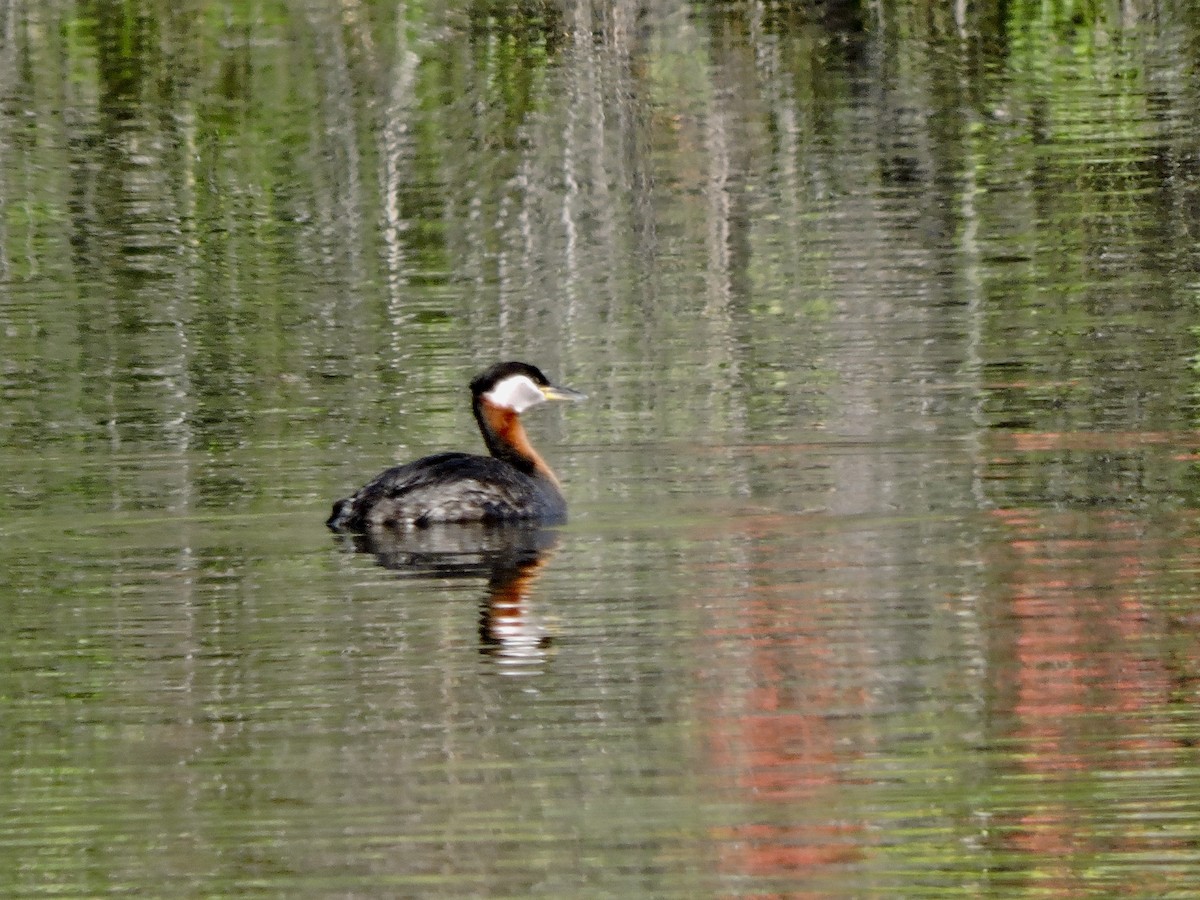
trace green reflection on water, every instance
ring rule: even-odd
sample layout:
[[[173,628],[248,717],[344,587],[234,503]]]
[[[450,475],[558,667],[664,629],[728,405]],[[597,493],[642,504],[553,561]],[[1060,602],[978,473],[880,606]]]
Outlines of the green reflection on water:
[[[404,4],[74,3],[14,3],[0,13],[0,572],[0,668],[1,893],[422,891],[431,894],[686,896],[808,891],[838,895],[1135,893],[1162,896],[1196,881],[1195,736],[1195,308],[1195,16],[1170,4]],[[395,573],[332,542],[319,525],[331,500],[389,462],[448,447],[478,449],[462,386],[484,363],[526,356],[594,397],[584,412],[529,423],[565,481],[575,517],[523,602],[552,636],[546,652],[514,668],[486,644],[488,581]]]

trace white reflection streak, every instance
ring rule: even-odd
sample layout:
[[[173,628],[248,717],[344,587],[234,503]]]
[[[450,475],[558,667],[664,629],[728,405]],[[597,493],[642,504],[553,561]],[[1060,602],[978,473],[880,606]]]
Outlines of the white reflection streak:
[[[963,285],[967,300],[967,332],[962,377],[970,381],[974,427],[971,431],[968,445],[972,467],[971,492],[978,509],[987,506],[984,479],[987,458],[983,448],[984,423],[982,379],[983,365],[981,350],[984,326],[983,264],[978,238],[980,219],[977,199],[984,192],[979,183],[979,173],[987,163],[980,143],[971,130],[966,130],[960,206],[962,224],[959,251]],[[964,654],[969,654],[973,693],[980,709],[985,701],[988,662],[985,647],[984,627],[979,615],[979,591],[969,590],[963,593],[956,611],[962,632]],[[970,96],[970,82],[967,65],[969,32],[965,6],[961,0],[956,12],[959,37],[959,90],[962,97]],[[976,547],[976,562],[982,569],[982,550]]]
[[[719,101],[715,100],[706,117],[705,128],[706,144],[710,162],[710,176],[708,182],[709,217],[708,244],[709,257],[708,274],[709,299],[707,313],[714,321],[719,313],[723,321],[726,317],[731,296],[730,253],[731,226],[730,221],[732,205],[729,188],[731,163],[727,121],[719,107]]]
[[[400,194],[406,172],[411,161],[411,144],[408,139],[409,123],[419,58],[409,45],[406,5],[401,3],[397,9],[396,38],[397,43],[396,62],[391,81],[392,86],[384,112],[381,130],[381,154],[385,257],[388,313],[391,326],[390,338],[394,362],[399,362],[403,355],[402,327],[405,318],[401,298],[406,281],[404,248],[400,236],[407,226],[400,209]]]
[[[331,15],[329,22],[319,18],[320,10],[309,10],[311,17],[310,26],[322,84],[321,111],[322,136],[330,142],[329,156],[341,163],[344,182],[331,191],[330,208],[321,212],[321,229],[326,264],[332,271],[339,261],[338,252],[342,255],[356,289],[367,279],[361,256],[363,220],[361,156],[357,140],[355,89],[345,42],[351,36],[356,37],[363,53],[373,60],[373,49],[356,3],[346,3],[341,7],[342,19]],[[358,298],[360,291],[347,292],[350,298]]]
[[[713,75],[713,99],[705,117],[703,127],[710,168],[706,189],[708,204],[708,251],[706,319],[712,332],[714,349],[719,351],[711,360],[708,375],[712,385],[708,398],[711,406],[738,402],[731,386],[737,381],[739,366],[732,326],[732,255],[731,251],[733,198],[731,193],[732,167],[729,114],[722,99],[728,88],[718,81],[722,70],[716,69]],[[744,413],[728,408],[726,426],[744,423]]]
[[[519,290],[532,291],[538,264],[538,243],[534,234],[534,222],[539,202],[537,179],[533,177],[534,165],[531,157],[527,157],[521,162],[518,175],[514,178],[512,188],[517,199],[516,231],[519,236],[520,249],[517,270],[523,274],[519,285],[511,276],[500,284],[505,289],[500,296],[505,299]],[[503,302],[500,308],[500,333],[502,337],[509,335],[509,303]]]
[[[202,269],[202,246],[197,230],[197,167],[200,155],[196,109],[190,97],[176,115],[179,130],[177,137],[182,149],[176,159],[182,170],[177,213],[179,246],[183,262],[175,270],[176,289],[171,292],[170,319],[176,334],[178,374],[174,389],[180,405],[177,436],[179,487],[180,535],[177,567],[173,583],[177,585],[183,640],[187,650],[182,654],[183,670],[180,691],[190,700],[196,692],[197,662],[202,651],[203,628],[197,617],[201,602],[196,595],[200,563],[193,546],[195,542],[193,518],[195,472],[191,464],[191,439],[195,416],[195,390],[191,380],[193,343],[190,339],[189,324],[193,319],[197,275]],[[196,705],[190,702],[183,705],[187,709],[186,724],[194,725]]]
[[[579,148],[579,106],[583,99],[582,84],[593,76],[594,55],[591,51],[591,8],[587,0],[579,0],[574,7],[572,19],[573,57],[568,67],[569,79],[567,113],[563,137],[563,180],[564,192],[561,217],[565,236],[564,259],[564,289],[567,321],[572,318],[571,312],[577,299],[580,276],[578,226],[575,219],[580,191],[577,159]]]
[[[16,60],[15,17],[11,4],[4,4],[2,8],[3,21],[0,32],[3,36],[0,40],[0,84],[15,85]],[[4,152],[10,144],[5,135],[0,133],[0,209],[8,205],[13,198],[9,196],[13,192],[8,181],[8,165],[4,164]],[[6,216],[0,216],[0,279],[6,282],[10,279],[10,263],[8,255],[8,246],[9,240]],[[37,268],[31,267],[30,272],[35,273]]]
[[[977,199],[984,191],[979,184],[979,172],[986,163],[978,140],[971,137],[972,133],[969,129],[964,140],[962,178],[959,209],[962,222],[959,248],[963,285],[967,300],[967,336],[961,375],[972,384],[972,417],[975,427],[970,434],[974,471],[971,490],[976,504],[982,509],[986,504],[984,484],[985,459],[981,444],[984,429],[983,396],[981,385],[983,365],[981,351],[983,336],[983,272],[978,236],[980,221]],[[962,97],[970,96],[970,78],[968,73],[969,33],[966,7],[960,3],[956,8],[956,23],[959,36],[959,92]]]
[[[636,177],[639,167],[638,154],[631,150],[632,142],[641,131],[639,116],[640,85],[636,84],[633,34],[638,25],[641,12],[639,0],[617,0],[608,9],[603,31],[604,39],[595,93],[597,98],[594,119],[598,151],[592,188],[597,196],[592,208],[595,215],[600,268],[594,305],[587,313],[593,330],[597,321],[619,321],[621,316],[623,284],[627,285],[632,259],[627,252],[624,237],[629,231],[638,236],[634,244],[640,253],[650,252],[645,219],[639,220],[639,213],[649,205],[649,193]],[[609,338],[613,332],[603,327],[598,331]]]

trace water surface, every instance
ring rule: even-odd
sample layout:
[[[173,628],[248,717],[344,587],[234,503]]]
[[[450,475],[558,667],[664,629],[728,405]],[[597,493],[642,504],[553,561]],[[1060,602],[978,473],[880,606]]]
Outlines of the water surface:
[[[221,894],[424,896],[1186,896],[1200,876],[1198,762],[1196,318],[1196,16],[1171,4],[1124,4],[1076,14],[983,2],[960,17],[901,2],[868,13],[800,4],[636,5],[141,4],[86,13],[67,3],[14,4],[0,11],[0,505],[0,892],[6,895]],[[412,539],[352,540],[324,530],[328,505],[389,464],[441,449],[479,450],[464,385],[477,371],[502,358],[526,358],[592,400],[529,415],[528,428],[564,483],[573,515],[563,529],[429,532]]]

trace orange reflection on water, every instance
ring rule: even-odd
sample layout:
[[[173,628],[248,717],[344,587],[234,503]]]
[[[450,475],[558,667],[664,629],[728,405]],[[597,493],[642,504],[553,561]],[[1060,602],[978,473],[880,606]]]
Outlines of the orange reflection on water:
[[[846,669],[865,664],[866,646],[832,645],[828,639],[828,621],[839,612],[831,607],[829,586],[814,565],[814,581],[755,583],[748,574],[801,566],[794,558],[773,557],[770,543],[746,542],[746,559],[713,566],[713,581],[741,580],[734,598],[723,596],[706,605],[710,618],[704,637],[700,722],[706,764],[722,794],[719,805],[729,813],[725,823],[711,829],[717,872],[734,883],[748,878],[757,883],[817,881],[862,858],[869,838],[864,822],[845,797],[848,764],[863,754],[862,712],[870,703],[861,678],[845,677]],[[750,519],[741,523],[746,531],[773,530],[776,516],[769,523]],[[805,896],[790,889],[785,896]]]
[[[1006,758],[1015,762],[1023,779],[1034,779],[1017,795],[1029,798],[1004,810],[992,832],[1000,847],[1035,860],[1039,887],[1066,895],[1089,887],[1097,858],[1162,852],[1184,847],[1182,842],[1163,837],[1149,813],[1163,801],[1152,795],[1155,771],[1177,765],[1181,747],[1160,724],[1180,688],[1179,660],[1162,651],[1170,623],[1161,600],[1172,571],[1180,571],[1178,536],[1133,514],[1116,511],[999,510],[995,515],[1005,526],[1007,541],[996,546],[991,569],[1003,576],[1006,596],[991,629],[996,698],[993,716],[1015,748]],[[1133,821],[1096,797],[1106,791],[1122,802],[1134,797],[1145,806]],[[1139,791],[1127,778],[1138,771],[1148,775]],[[1196,644],[1192,640],[1186,669],[1195,672]],[[1154,891],[1153,885],[1129,882],[1123,888]],[[1195,556],[1195,541],[1183,545]],[[1196,559],[1183,565],[1194,572]],[[1120,783],[1110,773],[1123,772]]]

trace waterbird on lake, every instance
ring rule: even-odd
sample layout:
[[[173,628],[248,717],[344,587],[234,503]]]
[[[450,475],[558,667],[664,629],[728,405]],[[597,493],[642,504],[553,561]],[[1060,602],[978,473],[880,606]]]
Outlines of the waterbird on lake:
[[[548,400],[582,400],[585,394],[553,384],[537,367],[516,361],[496,364],[470,382],[474,415],[491,457],[450,451],[436,454],[385,471],[351,496],[336,502],[326,525],[337,531],[362,531],[376,527],[418,528],[440,523],[562,522],[566,516],[566,503],[556,476],[530,443],[521,422],[520,414]]]

